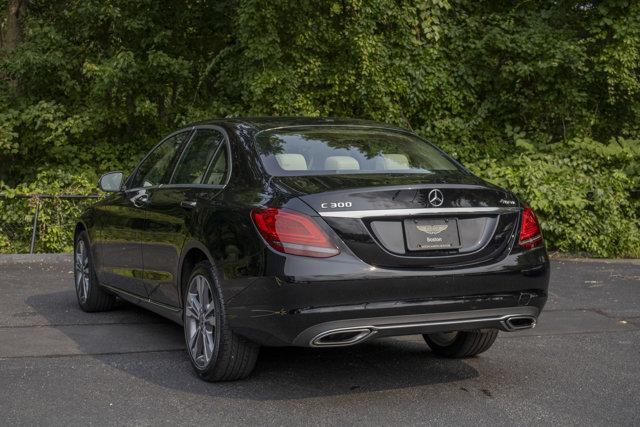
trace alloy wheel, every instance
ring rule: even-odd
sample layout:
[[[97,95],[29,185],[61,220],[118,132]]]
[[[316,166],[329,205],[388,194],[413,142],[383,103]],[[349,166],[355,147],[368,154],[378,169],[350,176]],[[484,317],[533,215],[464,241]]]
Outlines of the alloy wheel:
[[[209,364],[213,355],[215,343],[216,320],[215,313],[215,305],[209,281],[204,275],[196,275],[190,280],[185,307],[185,325],[188,350],[196,366],[202,369],[206,368]]]
[[[90,274],[89,259],[84,241],[81,238],[77,243],[74,256],[75,261],[74,265],[76,292],[81,303],[85,303],[88,297],[90,281]]]

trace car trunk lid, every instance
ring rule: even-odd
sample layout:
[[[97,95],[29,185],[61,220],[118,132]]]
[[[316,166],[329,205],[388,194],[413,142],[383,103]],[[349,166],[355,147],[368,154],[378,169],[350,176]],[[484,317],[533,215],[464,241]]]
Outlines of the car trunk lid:
[[[434,268],[458,265],[472,265],[493,261],[501,257],[510,246],[516,233],[520,207],[514,196],[469,174],[453,172],[428,175],[379,174],[278,177],[277,182],[298,193],[300,199],[314,209],[356,255],[371,265],[392,268]]]

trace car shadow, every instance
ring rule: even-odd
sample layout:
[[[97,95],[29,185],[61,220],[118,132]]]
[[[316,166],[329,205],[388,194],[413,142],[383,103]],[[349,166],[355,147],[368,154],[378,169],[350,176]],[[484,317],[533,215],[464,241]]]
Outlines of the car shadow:
[[[26,303],[48,320],[52,327],[57,329],[74,342],[80,354],[85,354],[127,374],[163,387],[201,396],[218,396],[243,400],[294,400],[318,397],[335,396],[417,387],[465,380],[479,376],[478,370],[461,360],[440,359],[434,356],[422,340],[408,338],[375,340],[352,347],[321,349],[286,347],[262,348],[254,371],[249,378],[237,382],[207,383],[199,379],[192,369],[184,347],[181,327],[155,314],[123,302],[112,311],[101,313],[84,313],[77,307],[73,290],[48,294],[35,295],[27,298]],[[121,333],[114,341],[114,347],[97,353],[94,340],[107,338],[110,333]],[[87,333],[86,328],[103,328],[97,334]],[[139,350],[122,352],[120,348],[129,348],[138,344]],[[136,329],[134,334],[122,334],[123,328]],[[127,342],[141,336],[145,336],[144,342]],[[165,347],[153,347],[159,340]],[[66,316],[72,323],[63,321]],[[52,306],[51,300],[59,303]]]

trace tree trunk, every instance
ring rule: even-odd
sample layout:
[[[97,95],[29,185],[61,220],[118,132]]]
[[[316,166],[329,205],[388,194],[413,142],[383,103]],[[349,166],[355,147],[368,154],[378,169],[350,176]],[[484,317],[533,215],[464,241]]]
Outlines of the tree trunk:
[[[0,48],[8,51],[14,49],[20,42],[22,35],[20,24],[20,20],[26,11],[29,1],[30,0],[9,0],[7,9],[5,12],[5,29],[0,35]]]

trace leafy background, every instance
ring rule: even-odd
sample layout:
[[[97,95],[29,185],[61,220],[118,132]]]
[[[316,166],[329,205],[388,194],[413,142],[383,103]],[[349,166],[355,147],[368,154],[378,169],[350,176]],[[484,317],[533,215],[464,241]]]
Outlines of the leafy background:
[[[33,204],[14,198],[15,194],[76,192],[91,193],[98,174],[113,169],[130,170],[143,153],[165,134],[192,120],[230,115],[295,115],[369,118],[408,127],[448,151],[483,178],[513,190],[538,212],[550,248],[599,256],[640,256],[640,2],[617,0],[602,1],[350,0],[321,2],[308,0],[234,1],[184,0],[0,0],[6,13],[1,29],[6,32],[11,28],[11,7],[20,4],[18,42],[4,42],[0,56],[0,177],[4,197],[0,199],[0,213],[5,224],[23,225],[33,214]],[[52,251],[69,249],[68,231],[57,218],[76,215],[74,204],[45,205],[42,250]],[[0,251],[19,251],[15,243],[0,231]]]

